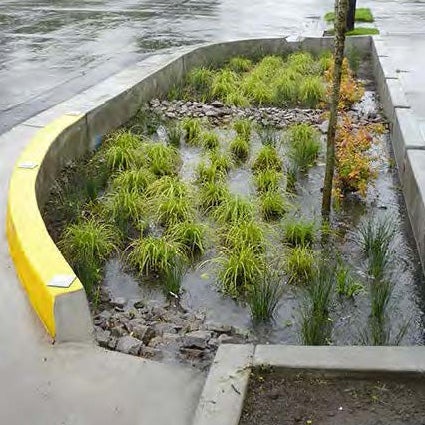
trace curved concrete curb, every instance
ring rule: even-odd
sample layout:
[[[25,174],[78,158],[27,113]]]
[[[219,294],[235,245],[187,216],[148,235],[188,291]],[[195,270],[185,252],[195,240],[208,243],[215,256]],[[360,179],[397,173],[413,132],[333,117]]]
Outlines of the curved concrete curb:
[[[43,183],[42,165],[56,140],[63,140],[68,128],[79,121],[82,117],[68,115],[58,119],[38,132],[21,155],[11,177],[7,213],[6,229],[11,254],[19,277],[27,292],[31,303],[50,334],[56,341],[77,341],[88,340],[92,331],[90,314],[84,288],[58,249],[48,233],[39,210],[37,195],[37,187]]]

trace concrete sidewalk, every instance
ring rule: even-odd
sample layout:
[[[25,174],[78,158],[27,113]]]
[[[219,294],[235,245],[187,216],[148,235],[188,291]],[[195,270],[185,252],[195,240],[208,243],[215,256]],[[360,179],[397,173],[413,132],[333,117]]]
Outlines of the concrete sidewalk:
[[[190,421],[197,404],[204,380],[203,376],[193,370],[177,366],[173,367],[159,363],[101,349],[94,345],[52,345],[45,331],[30,305],[17,277],[10,257],[4,229],[8,182],[13,165],[28,139],[39,128],[21,125],[0,137],[0,220],[2,227],[0,244],[0,346],[0,424],[60,425],[122,424],[135,425],[187,425]]]

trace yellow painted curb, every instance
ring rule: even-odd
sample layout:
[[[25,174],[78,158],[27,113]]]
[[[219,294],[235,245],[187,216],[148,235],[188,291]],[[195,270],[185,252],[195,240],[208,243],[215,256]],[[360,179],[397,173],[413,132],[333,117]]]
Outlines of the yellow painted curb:
[[[82,284],[75,275],[72,269],[60,252],[48,233],[39,209],[36,196],[36,179],[45,156],[50,147],[64,130],[82,118],[82,115],[64,115],[40,130],[33,138],[20,157],[12,173],[9,190],[6,227],[9,249],[19,277],[27,293],[31,303],[50,335],[54,338],[56,334],[55,303],[59,296],[82,289]],[[66,288],[48,285],[57,285],[57,281],[65,280],[73,281],[70,286]]]

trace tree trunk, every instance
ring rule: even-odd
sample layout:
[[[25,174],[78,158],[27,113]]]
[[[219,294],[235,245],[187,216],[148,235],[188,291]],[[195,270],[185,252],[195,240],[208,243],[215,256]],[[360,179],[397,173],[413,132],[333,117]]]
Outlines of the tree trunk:
[[[349,3],[347,17],[346,23],[347,21],[346,30],[346,31],[350,31],[354,30],[355,24],[355,18],[356,4],[356,0],[349,0]]]
[[[330,102],[330,112],[327,136],[327,143],[326,166],[324,181],[322,204],[322,216],[325,221],[329,221],[331,206],[333,180],[335,161],[335,141],[338,113],[338,106],[340,94],[340,90],[342,70],[342,65],[344,54],[346,26],[348,3],[349,0],[336,0],[336,8],[337,12],[335,19],[334,65],[332,85],[332,90]]]

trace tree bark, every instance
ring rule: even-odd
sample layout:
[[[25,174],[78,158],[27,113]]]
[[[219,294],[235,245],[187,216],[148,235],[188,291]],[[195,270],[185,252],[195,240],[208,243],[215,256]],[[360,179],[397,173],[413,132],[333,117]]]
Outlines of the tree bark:
[[[344,57],[345,38],[348,3],[349,0],[335,0],[337,13],[335,17],[334,63],[331,98],[330,101],[330,112],[327,136],[326,168],[324,180],[322,204],[322,217],[325,221],[329,221],[331,206],[332,192],[335,161],[335,140],[337,125],[338,113],[338,109],[342,71],[342,65]]]
[[[347,21],[346,27],[346,31],[350,31],[354,30],[355,26],[355,18],[356,4],[356,0],[349,0],[349,3],[347,17],[346,23]]]

